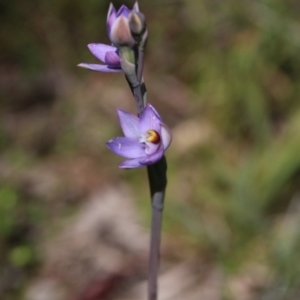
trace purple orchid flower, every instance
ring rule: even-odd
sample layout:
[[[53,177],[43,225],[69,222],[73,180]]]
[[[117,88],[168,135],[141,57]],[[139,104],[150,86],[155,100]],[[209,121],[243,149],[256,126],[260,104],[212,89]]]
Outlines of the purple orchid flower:
[[[105,72],[121,72],[122,70],[119,56],[117,47],[103,44],[99,43],[92,43],[88,45],[90,51],[94,56],[105,64],[97,64],[81,63],[77,66],[81,67],[96,71]],[[107,32],[110,39],[112,42],[111,33],[112,29],[114,25],[114,32],[116,32],[117,23],[121,20],[121,21],[125,19],[127,22],[130,11],[126,5],[122,5],[117,12],[113,4],[110,4],[107,17]],[[139,10],[137,1],[134,5],[132,10],[138,12]]]
[[[163,123],[161,118],[153,106],[152,107],[149,103],[139,117],[125,111],[118,109],[118,117],[125,137],[118,137],[107,142],[107,147],[115,153],[128,159],[123,162],[118,166],[121,168],[136,168],[152,164],[160,160],[170,144],[172,139],[171,133],[168,127]]]

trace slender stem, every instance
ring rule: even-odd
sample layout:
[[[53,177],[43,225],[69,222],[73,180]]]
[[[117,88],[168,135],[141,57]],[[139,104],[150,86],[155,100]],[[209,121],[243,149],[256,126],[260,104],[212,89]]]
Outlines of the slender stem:
[[[135,52],[133,49],[124,46],[124,47],[119,48],[119,53],[121,66],[125,74],[126,79],[135,98],[137,107],[138,115],[142,112],[144,108],[143,93],[141,82],[137,79],[136,66],[134,63],[135,61]]]
[[[144,48],[142,47],[140,47],[138,51],[138,62],[137,79],[140,83],[141,82],[142,78],[144,62]]]
[[[138,51],[138,61],[137,78],[139,82],[141,82],[142,78],[144,62],[144,55],[145,49],[147,42],[148,36],[148,32],[147,28],[146,28],[140,41],[139,40]]]
[[[161,238],[162,216],[162,210],[158,209],[152,205],[151,237],[150,242],[150,249],[148,267],[148,300],[156,300],[158,295],[158,278],[160,258],[160,244]]]
[[[139,83],[128,76],[125,76],[130,88],[132,93],[134,96],[136,101],[137,113],[139,116],[147,104],[147,94],[146,87],[144,83],[143,78],[141,83]]]
[[[148,266],[148,300],[157,300],[158,294],[158,278],[160,258],[160,247],[162,223],[162,216],[164,205],[164,199],[167,182],[166,171],[167,173],[167,165],[165,155],[159,161],[152,165],[147,166],[148,176],[150,188],[152,209],[151,230],[149,259]],[[120,51],[122,69],[126,75],[126,79],[135,98],[137,107],[138,115],[140,115],[146,105],[147,97],[146,88],[142,77],[143,67],[144,49],[146,42],[138,49],[138,70],[133,71],[133,65],[128,63],[123,51]],[[147,38],[146,34],[144,40],[145,42]]]
[[[151,228],[150,249],[148,267],[148,300],[157,300],[158,292],[158,278],[160,258],[160,244],[161,238],[162,220],[162,216],[164,205],[164,201],[165,191],[167,183],[166,173],[167,169],[167,165],[166,160],[164,155],[161,160],[154,164],[147,167],[150,189],[151,194],[152,212]]]
[[[133,87],[133,93],[136,100],[136,103],[138,115],[140,115],[144,108],[143,94],[142,93],[141,85],[139,82],[138,85]]]

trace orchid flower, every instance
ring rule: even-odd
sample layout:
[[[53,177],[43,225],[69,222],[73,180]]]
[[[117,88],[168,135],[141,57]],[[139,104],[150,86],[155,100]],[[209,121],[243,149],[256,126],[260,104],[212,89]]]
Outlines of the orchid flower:
[[[125,137],[118,137],[107,142],[107,147],[115,153],[128,159],[123,162],[118,166],[121,168],[136,168],[153,164],[161,159],[171,142],[171,133],[168,127],[163,123],[161,118],[153,106],[152,107],[149,103],[139,117],[125,111],[118,109],[118,117]]]
[[[122,5],[117,12],[116,10],[112,3],[111,3],[109,7],[107,18],[107,33],[111,42],[113,43],[112,46],[99,43],[92,43],[87,45],[91,53],[98,59],[105,64],[99,64],[81,63],[77,66],[81,67],[96,71],[105,72],[122,72],[120,61],[118,48],[113,44],[121,43],[128,42],[134,44],[135,42],[130,32],[128,21],[128,17],[131,11],[126,5]],[[132,11],[139,12],[137,1],[133,7]]]

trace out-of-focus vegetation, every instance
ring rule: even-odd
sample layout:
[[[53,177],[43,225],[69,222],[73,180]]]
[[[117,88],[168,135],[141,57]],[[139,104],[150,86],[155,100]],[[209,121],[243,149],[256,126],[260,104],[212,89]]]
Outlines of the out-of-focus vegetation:
[[[156,106],[174,133],[174,141],[167,154],[169,165],[169,182],[164,222],[166,253],[163,259],[176,262],[193,258],[200,263],[216,266],[222,270],[224,282],[223,299],[243,299],[235,293],[232,282],[249,275],[253,281],[250,299],[291,300],[300,298],[300,106],[299,102],[300,74],[300,2],[293,0],[225,0],[143,1],[139,5],[147,17],[150,34],[146,58],[145,77],[151,103]],[[88,51],[85,45],[91,42],[107,42],[105,20],[109,1],[99,0],[6,1],[0,2],[0,180],[0,299],[19,299],[31,278],[37,273],[43,261],[42,254],[37,250],[42,240],[58,232],[61,222],[76,213],[76,209],[89,193],[113,182],[122,181],[131,187],[136,198],[136,204],[147,225],[150,211],[145,170],[122,171],[116,168],[120,160],[105,148],[105,142],[120,132],[115,113],[116,106],[134,111],[129,90],[121,74],[99,74],[76,68],[76,63],[96,61]],[[132,1],[114,1],[115,7],[124,3],[132,7]]]

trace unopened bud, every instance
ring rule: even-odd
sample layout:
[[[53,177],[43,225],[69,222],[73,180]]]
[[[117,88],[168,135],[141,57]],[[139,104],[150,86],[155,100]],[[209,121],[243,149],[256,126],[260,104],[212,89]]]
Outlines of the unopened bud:
[[[114,22],[112,26],[110,34],[110,38],[113,44],[118,47],[125,46],[131,47],[134,46],[135,42],[134,38],[133,38],[129,27],[129,23],[127,18],[123,16],[119,16]]]
[[[145,15],[140,12],[131,11],[131,12],[128,18],[129,20],[129,27],[133,36],[139,36],[143,34],[146,28]]]

